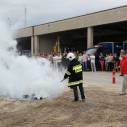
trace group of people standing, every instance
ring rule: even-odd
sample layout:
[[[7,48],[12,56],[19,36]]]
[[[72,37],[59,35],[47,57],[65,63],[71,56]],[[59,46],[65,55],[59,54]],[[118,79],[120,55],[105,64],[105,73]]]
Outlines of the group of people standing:
[[[82,66],[83,70],[83,71],[87,71],[87,64],[89,60],[90,62],[92,72],[96,72],[95,57],[94,53],[90,54],[92,55],[88,57],[88,56],[84,50],[83,54],[78,52],[80,51],[72,52],[74,51],[68,52],[64,51],[64,53],[56,53],[52,52],[47,54],[43,53],[44,54],[38,54],[37,56],[34,54],[29,53],[29,55],[25,54],[21,54],[26,56],[28,57],[41,58],[45,58],[50,60],[53,65],[53,67],[59,70],[60,71],[62,71],[62,67],[67,68],[70,62],[68,58],[67,59],[67,55],[70,53],[73,53],[75,57],[76,60],[79,61]],[[103,53],[100,53],[99,58],[100,63],[102,71],[104,70],[104,66],[105,66],[105,70],[110,72],[113,67],[117,67],[120,63],[122,59],[121,55],[119,58],[115,52],[114,56],[110,53],[111,54],[106,54],[106,56],[103,55]],[[121,70],[117,69],[115,70],[118,72]],[[123,51],[122,49],[121,52]]]
[[[75,56],[75,57],[80,63],[81,65],[82,63],[83,71],[87,71],[87,66],[88,56],[84,50],[83,54],[78,52],[78,50],[75,54],[74,52]],[[93,73],[93,71],[96,72],[95,60],[95,56],[93,52],[90,57],[91,69]]]
[[[49,58],[49,59],[53,65],[54,70],[55,69],[58,69],[58,71],[62,72],[62,57],[60,53],[51,53],[48,58]]]
[[[99,57],[100,59],[100,63],[102,71],[103,71],[104,67],[104,62],[105,60],[105,65],[106,71],[111,71],[111,68],[117,67],[120,63],[122,59],[121,54],[119,58],[117,55],[117,52],[116,54],[115,52],[113,57],[112,53],[108,54],[107,53],[105,57],[101,52]],[[116,72],[119,72],[121,70],[117,69],[116,68]],[[123,50],[120,51],[123,52]]]
[[[116,54],[115,52],[113,57],[112,53],[108,54],[107,53],[105,57],[103,54],[104,53],[100,53],[99,57],[99,61],[101,66],[102,71],[104,70],[104,66],[106,71],[110,71],[115,67],[117,67],[120,63],[122,59],[121,55],[120,57],[117,56],[117,52]],[[88,58],[88,56],[84,50],[83,54],[78,52],[79,51],[75,52],[74,51],[75,59],[77,59],[80,63],[81,65],[82,63],[83,71],[87,71],[87,64],[89,60],[90,62],[91,67],[92,73],[93,71],[96,72],[95,57],[94,53],[92,53]],[[63,64],[66,63],[65,65],[65,69],[66,68],[69,62],[70,61],[66,60],[63,62]],[[66,57],[68,53],[64,52],[63,54],[63,58],[67,58]],[[116,72],[118,72],[121,70],[117,69],[116,68]],[[123,50],[120,51],[123,52]]]
[[[46,54],[45,53],[41,54],[40,53],[37,55],[33,54],[35,53],[31,54],[31,51],[29,54],[25,53],[26,54],[22,53],[23,54],[19,53],[20,56],[25,56],[29,58],[44,58],[49,60],[49,62],[50,60],[52,64],[54,69],[59,69],[57,70],[62,72],[62,61],[61,63],[62,59],[61,61],[62,57],[60,53],[56,53],[52,52],[49,54],[50,53]]]

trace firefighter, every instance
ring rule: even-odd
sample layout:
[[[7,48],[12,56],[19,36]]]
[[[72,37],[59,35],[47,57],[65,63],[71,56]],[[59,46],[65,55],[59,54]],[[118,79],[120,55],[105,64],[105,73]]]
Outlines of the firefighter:
[[[78,100],[78,95],[77,86],[79,86],[80,91],[82,100],[85,101],[85,98],[83,86],[83,80],[82,69],[82,65],[75,59],[75,55],[73,53],[69,53],[67,56],[67,57],[70,61],[70,63],[68,67],[68,69],[64,76],[64,81],[68,76],[69,78],[69,80],[68,87],[72,87],[74,92],[74,97],[75,97],[73,102],[77,102]]]

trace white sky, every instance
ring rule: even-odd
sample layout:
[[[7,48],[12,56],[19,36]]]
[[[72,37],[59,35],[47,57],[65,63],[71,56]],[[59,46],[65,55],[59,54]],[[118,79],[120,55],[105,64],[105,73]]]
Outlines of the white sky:
[[[9,17],[11,21],[12,28],[15,29],[23,28],[24,26],[24,10],[25,10],[23,6],[25,3],[25,1],[26,1],[27,15],[27,27],[35,25],[37,25],[49,22],[60,20],[77,16],[81,15],[85,15],[86,13],[90,13],[99,11],[113,8],[121,6],[127,5],[127,0],[6,0],[0,0],[0,18],[9,25],[9,21],[7,18]]]

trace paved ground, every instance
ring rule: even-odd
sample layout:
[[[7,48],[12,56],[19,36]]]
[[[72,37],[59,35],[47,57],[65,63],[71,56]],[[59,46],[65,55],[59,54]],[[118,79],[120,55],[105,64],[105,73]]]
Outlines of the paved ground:
[[[6,98],[4,97],[0,97],[0,126],[3,127],[36,127],[90,127],[127,127],[127,95],[123,96],[119,96],[119,92],[121,92],[122,84],[123,77],[119,77],[120,73],[116,73],[116,84],[112,84],[112,73],[102,72],[98,72],[94,73],[90,72],[84,72],[84,88],[86,97],[86,101],[84,102],[80,101],[75,103],[71,102],[73,99],[73,91],[67,88],[63,94],[63,95],[57,98],[31,102],[23,102],[11,100],[6,100]]]
[[[95,72],[97,73],[93,72],[84,72],[84,87],[88,85],[92,85],[96,86],[94,85],[101,86],[105,86],[105,91],[107,88],[108,92],[110,90],[114,92],[121,92],[123,80],[123,77],[122,76],[118,76],[121,74],[119,73],[117,73],[115,74],[116,78],[115,76],[116,80],[116,83],[114,84],[112,84],[112,72]]]

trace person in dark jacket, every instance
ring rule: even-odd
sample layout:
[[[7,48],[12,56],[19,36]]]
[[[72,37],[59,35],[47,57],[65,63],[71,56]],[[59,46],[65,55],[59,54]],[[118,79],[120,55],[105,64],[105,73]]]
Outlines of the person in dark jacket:
[[[68,87],[72,87],[74,92],[74,95],[75,97],[73,102],[77,102],[78,100],[78,95],[77,86],[79,86],[80,91],[82,100],[84,101],[85,99],[84,91],[83,86],[83,80],[82,69],[82,65],[75,59],[75,55],[73,53],[69,53],[67,56],[67,58],[71,61],[68,67],[68,69],[64,76],[64,81],[68,76],[69,78],[69,80]]]
[[[119,59],[117,55],[117,53],[115,53],[113,59],[114,68],[115,67],[119,66],[118,65]],[[116,71],[120,72],[119,71],[119,70],[116,69]]]

